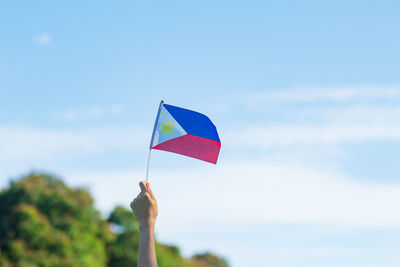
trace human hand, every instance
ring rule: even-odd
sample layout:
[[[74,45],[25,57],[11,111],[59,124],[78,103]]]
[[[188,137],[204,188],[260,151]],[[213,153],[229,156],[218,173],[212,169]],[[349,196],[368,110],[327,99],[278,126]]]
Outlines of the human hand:
[[[141,191],[137,197],[130,203],[130,206],[137,219],[139,223],[139,229],[141,230],[149,228],[150,229],[154,229],[155,221],[158,214],[157,201],[152,191],[148,182],[141,181],[139,184],[141,189]]]

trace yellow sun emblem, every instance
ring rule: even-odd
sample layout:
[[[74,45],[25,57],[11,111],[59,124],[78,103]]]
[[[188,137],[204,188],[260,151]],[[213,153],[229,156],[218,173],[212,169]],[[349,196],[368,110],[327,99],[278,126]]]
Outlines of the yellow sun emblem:
[[[174,127],[175,126],[174,124],[170,124],[170,120],[168,120],[166,124],[163,120],[162,123],[162,127],[160,124],[159,128],[163,130],[160,131],[160,134],[164,134],[165,137],[167,134],[172,135],[172,131],[176,132],[174,131],[177,131],[171,127]]]

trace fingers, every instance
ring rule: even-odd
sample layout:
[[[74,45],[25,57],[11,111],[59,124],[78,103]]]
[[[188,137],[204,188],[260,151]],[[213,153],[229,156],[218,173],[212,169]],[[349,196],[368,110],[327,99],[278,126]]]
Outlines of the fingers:
[[[154,200],[149,192],[141,192],[136,198],[131,201],[130,206],[133,211],[137,205],[144,205],[139,203],[149,202],[155,201]]]
[[[153,193],[149,183],[147,182],[146,186],[147,190],[150,194],[152,198],[156,198],[155,197],[154,193]]]
[[[155,197],[154,193],[153,193],[151,188],[149,182],[141,181],[139,184],[141,189],[141,193],[144,192],[149,192],[151,197],[155,198]]]
[[[147,182],[141,181],[139,184],[140,187],[142,192],[147,192],[148,191],[146,185],[147,184],[149,183]]]
[[[151,199],[151,196],[149,192],[145,192],[144,195],[145,198],[149,200]]]

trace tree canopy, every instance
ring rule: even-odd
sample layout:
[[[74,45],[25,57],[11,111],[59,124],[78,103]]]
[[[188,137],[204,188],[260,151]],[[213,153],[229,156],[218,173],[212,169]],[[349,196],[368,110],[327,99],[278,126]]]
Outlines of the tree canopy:
[[[107,219],[102,218],[100,212],[95,209],[91,195],[85,189],[68,187],[61,179],[45,174],[32,173],[16,181],[11,182],[9,187],[0,192],[0,266],[53,267],[62,266],[78,266],[97,267],[108,266],[113,267],[136,266],[139,241],[139,231],[138,224],[132,212],[120,206],[115,207]],[[203,267],[207,266],[224,267],[228,266],[225,260],[209,253],[198,254],[189,259],[183,258],[178,247],[155,242],[159,267]]]

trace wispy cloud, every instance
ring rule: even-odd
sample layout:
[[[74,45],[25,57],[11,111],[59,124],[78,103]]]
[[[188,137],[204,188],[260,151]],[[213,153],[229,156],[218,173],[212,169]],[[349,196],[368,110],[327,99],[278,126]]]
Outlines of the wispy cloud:
[[[61,157],[67,153],[75,153],[80,155],[84,153],[92,154],[110,150],[120,150],[133,149],[139,147],[143,144],[144,140],[148,141],[148,132],[138,128],[121,128],[117,129],[111,128],[96,128],[81,130],[51,130],[30,128],[10,127],[0,126],[0,160],[2,164],[18,162],[33,162],[44,159]]]
[[[227,236],[231,236],[232,230],[226,230],[226,224],[244,228],[254,225],[283,224],[306,225],[311,228],[317,225],[333,229],[349,229],[358,231],[363,228],[376,231],[400,229],[400,216],[397,205],[400,201],[400,184],[393,183],[366,182],[342,172],[338,162],[327,162],[325,157],[329,149],[346,149],[345,144],[382,140],[400,142],[400,90],[395,88],[371,89],[350,88],[346,93],[342,87],[329,92],[303,91],[278,92],[259,96],[255,94],[236,101],[226,101],[227,105],[218,113],[220,122],[216,121],[223,146],[220,161],[217,166],[204,164],[169,166],[174,160],[154,164],[150,172],[150,181],[160,203],[157,230],[162,238],[179,242],[197,240],[192,229],[201,229],[206,225],[211,225]],[[135,128],[119,128],[47,129],[0,126],[0,170],[15,163],[18,171],[29,162],[34,168],[39,159],[45,159],[39,167],[47,166],[46,158],[63,158],[66,153],[76,158],[85,153],[95,156],[105,151],[118,150],[146,150],[150,130],[139,125]],[[142,179],[146,169],[143,163],[143,169],[136,171],[106,170],[103,166],[89,167],[86,171],[58,168],[70,185],[88,186],[95,197],[97,206],[106,214],[117,204],[127,205],[138,192],[138,181]],[[53,117],[66,121],[97,120],[118,115],[124,112],[120,106],[73,109],[57,113]],[[253,266],[263,262],[260,256],[254,257],[252,248],[244,250],[241,241],[237,249],[255,260]],[[257,236],[247,242],[259,248],[267,249],[257,230]],[[306,160],[304,150],[317,160]],[[255,152],[254,157],[236,156]],[[219,251],[227,251],[227,245],[222,244]],[[282,258],[286,258],[289,252],[284,248]],[[208,240],[204,240],[205,247],[211,247]],[[188,237],[179,239],[179,233]],[[115,154],[106,159],[112,161]],[[323,155],[321,160],[315,153]],[[230,253],[233,260],[236,253]],[[327,251],[332,252],[330,246]]]
[[[59,112],[55,112],[51,114],[51,118],[56,119],[60,119],[68,122],[77,121],[96,120],[101,119],[106,117],[110,117],[117,116],[123,113],[123,108],[119,105],[115,105],[108,107],[99,107],[81,108],[77,108],[71,109],[64,111]]]
[[[285,147],[332,144],[343,144],[373,141],[400,141],[400,88],[345,88],[298,90],[289,90],[280,92],[264,93],[257,93],[250,96],[243,102],[238,101],[234,105],[239,109],[246,110],[246,116],[239,117],[234,125],[230,124],[223,128],[222,136],[227,144],[238,146],[250,149],[270,147]],[[240,131],[237,130],[237,124],[241,124]]]
[[[151,177],[153,188],[164,208],[160,209],[160,227],[165,230],[177,227],[175,218],[179,218],[182,225],[195,225],[205,223],[209,225],[215,223],[296,223],[319,224],[361,227],[393,227],[400,228],[400,215],[397,211],[397,205],[400,201],[400,185],[389,185],[367,184],[353,180],[344,174],[332,169],[320,169],[310,166],[286,163],[267,163],[267,161],[258,161],[250,162],[242,160],[237,162],[222,164],[217,168],[203,165],[193,170],[152,170]],[[143,172],[104,172],[69,174],[70,180],[78,184],[91,184],[99,206],[103,210],[109,210],[115,203],[128,204],[134,194],[132,190],[137,190],[137,182],[143,176]]]
[[[373,124],[369,125],[365,124],[355,125],[342,125],[299,125],[295,126],[291,125],[263,126],[251,126],[239,132],[232,131],[224,136],[225,143],[230,145],[248,149],[272,147],[287,147],[332,144],[340,144],[357,143],[369,141],[400,141],[400,125],[375,125]]]
[[[400,100],[400,87],[392,86],[394,87],[383,87],[361,86],[354,87],[325,87],[297,88],[277,91],[257,92],[249,95],[247,98],[249,107],[254,107],[266,102],[292,102],[290,103],[297,102],[309,103],[323,101],[341,102],[352,101],[388,100],[396,99]]]
[[[247,114],[243,121],[237,119],[233,124],[231,119],[228,125],[217,126],[223,143],[223,147],[238,152],[242,150],[262,150],[270,147],[288,149],[303,146],[321,146],[332,144],[344,144],[374,141],[400,141],[400,110],[397,105],[388,105],[382,102],[371,104],[363,104],[335,105],[327,107],[323,105],[308,105],[300,107],[288,108],[278,121],[270,120],[257,111]],[[69,151],[101,151],[105,148],[116,149],[132,147],[134,138],[130,137],[140,134],[146,143],[149,135],[148,129],[137,132],[135,129],[115,128],[111,129],[57,130],[48,129],[20,128],[0,126],[0,143],[3,148],[0,153],[8,152],[1,157],[17,159],[20,157],[25,158],[32,152],[54,156]],[[122,107],[118,105],[107,107],[78,108],[54,113],[50,117],[64,121],[80,121],[104,119],[120,115],[123,111]],[[377,97],[386,98],[390,100],[398,96],[400,101],[400,91],[396,89],[366,90],[353,89],[345,98],[367,98],[373,100]],[[320,98],[344,99],[338,95],[344,95],[343,89],[338,89]],[[290,95],[290,99],[295,99],[298,93],[282,92],[283,95]],[[246,122],[247,117],[258,116],[256,120]],[[263,105],[264,111],[269,109],[269,105]]]
[[[51,44],[52,42],[52,36],[50,34],[46,33],[41,33],[43,34],[40,34],[35,37],[35,41],[38,45],[43,46],[47,46]]]
[[[286,108],[277,122],[270,120],[258,111],[246,114],[245,121],[238,119],[233,124],[231,119],[228,125],[217,126],[223,143],[223,147],[238,152],[242,150],[261,150],[272,147],[278,149],[293,149],[300,146],[319,146],[355,143],[374,141],[400,141],[400,110],[397,105],[379,102],[372,104],[355,104],[343,105],[339,104],[331,106],[309,104],[305,106],[290,108]],[[42,151],[38,154],[54,155],[61,154],[65,151],[102,151],[106,146],[110,149],[128,147],[132,147],[133,138],[138,132],[133,129],[116,128],[110,129],[59,130],[26,128],[0,127],[0,144],[5,147],[9,158],[17,159],[19,157],[25,158],[32,151]],[[106,107],[79,108],[53,113],[51,117],[58,120],[67,121],[77,121],[96,120],[118,116],[123,112],[123,108],[117,105]],[[373,89],[369,90],[352,89],[352,93],[348,93],[345,99],[352,98],[352,99],[367,98],[371,100],[378,98],[384,98],[390,101],[398,95],[400,101],[400,91],[391,87],[381,90]],[[320,92],[318,99],[344,99],[339,95],[346,95],[342,89],[337,89],[322,97]],[[147,141],[149,133],[148,129],[139,131],[143,139]],[[296,100],[298,93],[288,92],[276,93],[289,96]],[[250,122],[246,121],[249,116],[258,118]],[[267,111],[270,107],[266,105],[262,105],[263,111]],[[312,91],[303,93],[313,95]],[[236,127],[240,122],[240,130]]]

